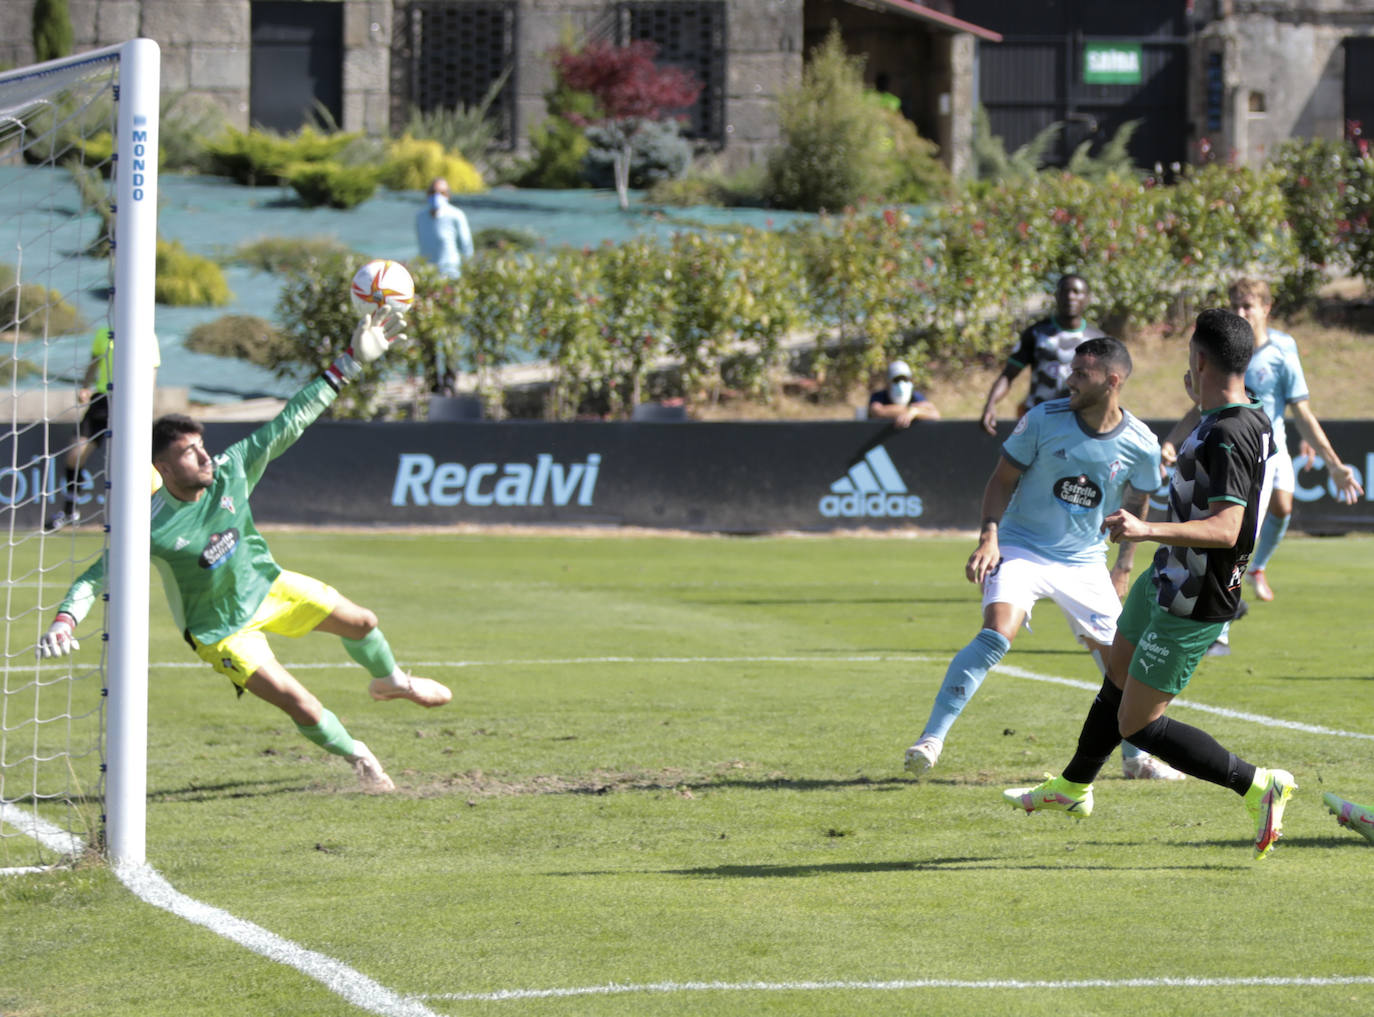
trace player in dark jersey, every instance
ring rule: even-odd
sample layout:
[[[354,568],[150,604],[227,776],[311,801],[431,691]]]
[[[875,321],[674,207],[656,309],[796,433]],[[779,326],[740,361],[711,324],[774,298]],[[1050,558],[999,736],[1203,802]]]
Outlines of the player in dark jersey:
[[[994,382],[986,399],[982,419],[983,429],[990,435],[996,435],[996,405],[1008,392],[1014,379],[1025,369],[1031,369],[1030,388],[1018,416],[1040,403],[1069,395],[1066,384],[1075,352],[1082,341],[1106,335],[1099,329],[1085,321],[1084,312],[1091,300],[1091,292],[1083,276],[1067,274],[1060,278],[1056,291],[1056,308],[1053,316],[1037,322],[1022,332],[1017,346],[1009,356],[1003,370]]]
[[[334,401],[340,388],[360,372],[359,362],[377,358],[406,326],[401,314],[384,308],[363,319],[354,335],[353,345],[321,376],[305,385],[276,417],[216,457],[205,450],[202,425],[178,413],[158,419],[153,428],[152,461],[162,484],[152,495],[150,551],[178,628],[198,656],[242,691],[247,691],[286,712],[304,738],[351,763],[365,791],[393,791],[395,786],[367,745],[351,736],[339,719],[278,661],[264,633],[298,637],[314,630],[339,636],[348,654],[372,675],[368,693],[375,700],[407,699],[430,708],[449,702],[451,691],[435,680],[410,675],[399,668],[374,614],[316,579],[280,568],[255,525],[248,499],[266,469]],[[73,633],[96,601],[106,582],[102,557],[74,581],[37,649],[41,657],[59,656],[79,648]]]
[[[1228,751],[1205,732],[1164,716],[1170,701],[1181,692],[1222,626],[1236,614],[1242,579],[1253,547],[1264,466],[1273,450],[1269,418],[1245,390],[1245,371],[1255,344],[1250,324],[1229,310],[1211,309],[1199,314],[1189,349],[1189,368],[1184,380],[1201,411],[1201,421],[1181,446],[1170,492],[1168,521],[1146,522],[1121,509],[1104,519],[1103,527],[1113,542],[1152,540],[1161,544],[1151,568],[1134,583],[1122,612],[1108,661],[1108,673],[1083,725],[1075,754],[1063,773],[1035,787],[1009,789],[1003,796],[1014,806],[1028,812],[1050,808],[1083,817],[1093,811],[1092,780],[1123,737],[1185,773],[1228,788],[1241,795],[1255,823],[1254,857],[1263,858],[1281,834],[1283,807],[1297,785],[1285,770],[1258,768]]]

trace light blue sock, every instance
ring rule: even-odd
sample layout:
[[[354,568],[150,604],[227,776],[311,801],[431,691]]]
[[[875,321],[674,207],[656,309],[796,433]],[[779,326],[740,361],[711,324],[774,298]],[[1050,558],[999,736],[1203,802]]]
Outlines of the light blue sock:
[[[1249,565],[1251,571],[1265,568],[1287,531],[1292,516],[1278,516],[1267,514],[1259,532]]]
[[[964,707],[977,691],[990,668],[996,665],[1008,651],[1011,645],[1008,639],[994,630],[983,628],[971,642],[957,653],[949,665],[941,687],[935,698],[931,713],[923,732],[923,737],[935,737],[943,740]]]

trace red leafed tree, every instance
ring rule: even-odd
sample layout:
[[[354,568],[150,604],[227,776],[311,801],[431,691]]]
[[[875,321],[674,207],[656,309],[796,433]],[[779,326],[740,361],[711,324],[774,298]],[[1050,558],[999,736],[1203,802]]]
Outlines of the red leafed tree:
[[[696,103],[702,86],[690,72],[674,67],[659,67],[653,62],[659,48],[652,41],[642,40],[619,46],[593,41],[577,51],[562,46],[552,52],[553,65],[561,80],[569,87],[593,95],[599,108],[596,119],[576,118],[583,125],[595,123],[609,128],[619,147],[613,165],[617,192],[622,210],[628,208],[629,174],[633,139],[644,122],[662,120],[672,113]]]

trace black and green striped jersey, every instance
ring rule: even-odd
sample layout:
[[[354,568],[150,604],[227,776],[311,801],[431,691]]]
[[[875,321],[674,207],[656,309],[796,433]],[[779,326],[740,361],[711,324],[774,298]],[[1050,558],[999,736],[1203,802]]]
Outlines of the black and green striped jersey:
[[[151,508],[151,555],[178,627],[203,644],[215,642],[239,630],[250,620],[281,571],[254,522],[248,499],[270,461],[280,455],[334,400],[337,392],[325,378],[318,378],[299,391],[275,418],[215,457],[214,481],[195,502],[182,502],[162,489],[153,494]],[[81,621],[104,586],[106,565],[101,559],[72,585],[60,609]]]
[[[1164,545],[1155,554],[1153,565],[1159,604],[1174,615],[1203,622],[1224,622],[1234,618],[1240,599],[1240,586],[1256,537],[1259,496],[1267,459],[1274,453],[1269,420],[1258,402],[1243,404],[1229,404],[1206,412],[1180,448],[1169,492],[1169,522],[1183,522],[1210,517],[1220,505],[1237,504],[1245,506],[1240,532],[1233,548],[1199,548]]]

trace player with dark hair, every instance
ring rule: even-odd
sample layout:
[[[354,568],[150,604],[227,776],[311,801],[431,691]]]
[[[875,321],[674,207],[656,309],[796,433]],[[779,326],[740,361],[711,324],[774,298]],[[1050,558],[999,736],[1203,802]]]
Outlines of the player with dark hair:
[[[1291,772],[1259,768],[1228,751],[1206,732],[1165,716],[1168,705],[1182,690],[1222,626],[1235,615],[1243,576],[1253,544],[1264,468],[1272,450],[1272,433],[1264,409],[1245,392],[1245,371],[1255,345],[1252,330],[1242,317],[1218,307],[1199,314],[1190,344],[1185,386],[1200,408],[1201,420],[1179,447],[1167,521],[1147,522],[1122,509],[1106,517],[1102,526],[1116,544],[1149,540],[1161,543],[1151,568],[1133,584],[1120,617],[1103,684],[1084,721],[1075,754],[1062,773],[1034,787],[1008,789],[1003,797],[1024,811],[1061,810],[1081,818],[1093,812],[1093,781],[1113,749],[1126,738],[1187,774],[1229,788],[1241,795],[1254,823],[1254,857],[1263,858],[1281,835],[1283,807],[1297,786]]]
[[[205,449],[201,424],[179,413],[160,418],[153,426],[152,463],[163,485],[152,497],[150,554],[160,574],[176,624],[197,655],[234,684],[286,712],[306,739],[350,761],[366,791],[393,791],[393,783],[368,747],[351,736],[338,719],[276,659],[264,633],[297,637],[314,630],[340,636],[347,653],[373,676],[368,691],[374,700],[406,699],[430,708],[449,702],[451,691],[436,681],[409,675],[399,668],[374,614],[318,580],[280,568],[255,525],[248,499],[270,461],[282,454],[335,399],[339,390],[360,372],[359,360],[372,360],[401,335],[406,322],[400,313],[383,307],[362,320],[354,334],[352,347],[290,400],[277,417],[215,457]],[[105,565],[101,559],[74,581],[37,650],[41,657],[59,656],[79,647],[73,633],[104,587]]]
[[[1144,424],[1120,406],[1120,392],[1133,367],[1127,348],[1116,339],[1101,336],[1078,345],[1067,381],[1068,397],[1039,404],[1021,418],[1006,443],[984,491],[980,539],[966,566],[966,578],[982,587],[983,628],[951,661],[919,741],[906,750],[905,769],[919,774],[937,763],[949,731],[990,670],[1003,658],[1040,599],[1051,598],[1063,611],[1077,639],[1090,651],[1103,674],[1134,559],[1134,544],[1121,544],[1114,569],[1108,572],[1101,523],[1123,503],[1140,512],[1149,491],[1158,486],[1161,470],[1158,440]],[[1129,779],[1183,779],[1183,775],[1131,745],[1123,743],[1123,771]]]
[[[1018,415],[1045,401],[1064,397],[1067,393],[1065,385],[1076,350],[1084,340],[1105,336],[1100,329],[1086,322],[1084,313],[1091,300],[1091,292],[1085,278],[1070,272],[1061,277],[1055,291],[1056,309],[1051,317],[1034,323],[1021,333],[1017,347],[1011,352],[1002,371],[994,382],[986,399],[982,417],[983,429],[990,435],[996,435],[996,404],[1008,393],[1015,378],[1027,367],[1032,371],[1029,391]]]

